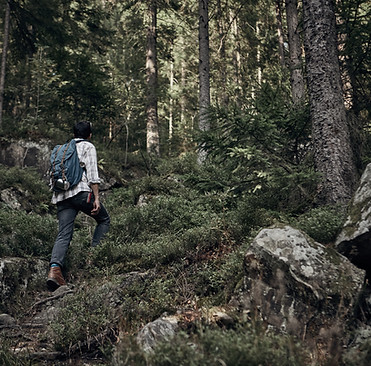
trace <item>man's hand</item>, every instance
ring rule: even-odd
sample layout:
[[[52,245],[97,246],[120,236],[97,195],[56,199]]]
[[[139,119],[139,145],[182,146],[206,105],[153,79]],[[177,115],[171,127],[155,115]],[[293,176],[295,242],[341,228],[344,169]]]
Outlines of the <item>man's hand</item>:
[[[91,212],[92,215],[96,215],[98,214],[100,209],[100,205],[99,198],[96,198],[93,203],[93,208]]]
[[[91,184],[91,186],[94,196],[93,208],[91,212],[92,215],[96,215],[98,214],[100,209],[99,192],[99,184]]]

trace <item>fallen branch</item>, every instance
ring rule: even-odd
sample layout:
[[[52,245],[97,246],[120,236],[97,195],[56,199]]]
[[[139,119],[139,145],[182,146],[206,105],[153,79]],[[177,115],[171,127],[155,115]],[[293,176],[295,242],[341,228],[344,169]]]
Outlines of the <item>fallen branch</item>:
[[[74,292],[74,290],[70,290],[63,292],[59,294],[52,296],[49,297],[41,300],[32,305],[31,310],[37,306],[48,302],[62,297],[66,295]]]

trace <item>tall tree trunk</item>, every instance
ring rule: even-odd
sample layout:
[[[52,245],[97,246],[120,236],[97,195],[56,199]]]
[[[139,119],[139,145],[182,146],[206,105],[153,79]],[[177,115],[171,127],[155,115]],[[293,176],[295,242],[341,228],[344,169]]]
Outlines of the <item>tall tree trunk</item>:
[[[209,23],[208,14],[208,0],[199,0],[199,129],[202,131],[206,131],[210,129],[210,123],[208,113],[210,106],[210,87],[209,64],[209,38],[208,21]],[[206,153],[201,146],[199,153],[199,161],[203,161],[205,159]]]
[[[322,176],[318,199],[320,204],[326,204],[345,203],[351,196],[354,190],[357,179],[357,174],[350,142],[350,137],[345,108],[342,96],[342,91],[338,56],[334,9],[332,0],[303,0],[304,16],[304,28],[306,61],[311,113],[315,166]]]
[[[173,102],[174,82],[174,62],[172,59],[170,62],[170,73],[169,77],[170,81],[170,89],[169,110],[169,120],[168,127],[169,133],[168,131],[169,149],[169,154],[171,154],[172,147],[173,129]]]
[[[200,130],[204,131],[209,129],[210,127],[209,121],[207,113],[210,106],[210,87],[209,64],[209,43],[208,20],[208,0],[199,0],[199,110],[200,108],[199,126]]]
[[[160,154],[159,129],[157,103],[158,105],[157,96],[157,52],[156,48],[157,24],[157,0],[151,0],[149,3],[148,13],[150,21],[147,32],[147,47],[146,64],[147,86],[147,110],[146,108],[147,116],[147,153],[152,155],[159,156]]]
[[[287,17],[288,37],[289,42],[290,64],[290,77],[292,97],[294,104],[300,104],[303,100],[305,96],[305,87],[303,74],[302,67],[302,62],[301,43],[299,35],[298,26],[298,17],[297,0],[286,0],[286,13]]]
[[[258,86],[261,86],[262,82],[262,70],[260,62],[261,62],[261,48],[260,29],[260,21],[256,22],[256,35],[258,43],[257,44],[257,55],[256,59],[257,63],[257,78]]]
[[[239,103],[242,94],[241,75],[242,65],[241,65],[240,38],[238,29],[237,18],[234,14],[230,13],[230,20],[232,32],[232,41],[235,46],[233,52],[232,61],[234,68],[234,81],[236,93],[235,103],[237,100]]]
[[[5,84],[6,66],[6,62],[8,46],[9,37],[10,19],[10,6],[9,1],[6,1],[5,17],[4,22],[4,36],[2,54],[1,66],[0,77],[0,130],[2,126],[2,114],[3,108],[4,92]]]
[[[218,49],[219,53],[219,57],[221,69],[220,71],[221,75],[221,81],[223,87],[221,91],[221,96],[220,105],[224,106],[228,105],[228,96],[226,87],[227,83],[227,74],[226,59],[225,36],[226,36],[225,31],[222,5],[221,0],[217,0],[217,22],[219,38],[219,47]]]
[[[279,58],[282,69],[283,69],[287,66],[285,64],[284,47],[283,29],[282,22],[282,10],[281,1],[283,0],[276,0],[276,9],[277,29],[278,42],[279,52]]]

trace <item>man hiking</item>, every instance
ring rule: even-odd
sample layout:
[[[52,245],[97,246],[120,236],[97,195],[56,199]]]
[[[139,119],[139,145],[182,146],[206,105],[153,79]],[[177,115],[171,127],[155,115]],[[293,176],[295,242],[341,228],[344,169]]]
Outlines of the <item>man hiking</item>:
[[[80,121],[74,127],[74,139],[76,142],[76,149],[80,164],[83,169],[82,178],[77,184],[65,190],[53,191],[52,203],[57,205],[57,214],[59,225],[59,231],[52,252],[50,262],[50,269],[47,280],[48,290],[53,291],[66,284],[62,271],[67,251],[72,238],[75,218],[80,210],[96,220],[97,225],[92,240],[92,247],[98,245],[100,241],[109,228],[110,222],[110,218],[105,208],[99,199],[99,187],[100,181],[98,173],[97,156],[95,146],[89,141],[92,135],[91,124],[89,121]]]

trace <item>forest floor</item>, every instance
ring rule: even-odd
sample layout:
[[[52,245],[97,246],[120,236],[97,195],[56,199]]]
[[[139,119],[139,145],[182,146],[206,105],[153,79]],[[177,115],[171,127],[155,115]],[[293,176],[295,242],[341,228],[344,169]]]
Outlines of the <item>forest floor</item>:
[[[56,366],[71,365],[77,366],[82,365],[94,365],[105,364],[99,353],[99,336],[95,336],[89,343],[82,343],[71,347],[68,354],[56,350],[49,336],[52,331],[50,321],[57,312],[59,307],[63,305],[63,299],[67,296],[74,293],[74,289],[67,286],[63,286],[52,293],[46,290],[42,290],[35,294],[35,299],[34,303],[24,307],[24,314],[20,314],[20,318],[13,324],[2,325],[0,328],[0,334],[8,340],[10,348],[18,356],[29,360],[31,364]]]

